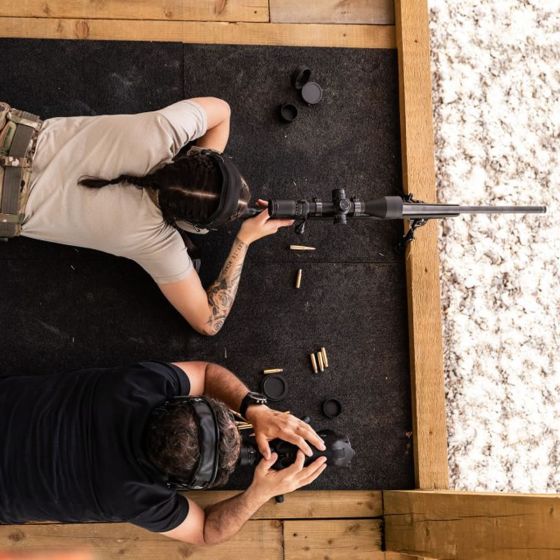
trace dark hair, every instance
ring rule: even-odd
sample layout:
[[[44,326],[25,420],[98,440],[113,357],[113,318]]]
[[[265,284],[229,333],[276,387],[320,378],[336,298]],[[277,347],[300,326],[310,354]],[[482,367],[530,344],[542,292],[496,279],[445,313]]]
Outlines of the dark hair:
[[[150,462],[165,475],[184,480],[190,480],[200,457],[199,446],[198,429],[192,407],[188,405],[184,406],[179,405],[168,408],[164,414],[152,414],[147,423],[144,434],[144,449]],[[225,404],[214,399],[207,398],[215,413],[220,433],[218,468],[217,476],[214,483],[210,487],[215,487],[225,484],[234,470],[238,459],[240,447],[240,434],[229,410]]]
[[[217,209],[221,188],[221,173],[217,164],[210,156],[203,153],[196,153],[191,155],[182,155],[172,162],[165,165],[146,176],[140,177],[123,174],[116,178],[110,180],[90,178],[84,178],[79,181],[80,185],[94,189],[98,189],[112,184],[125,183],[141,188],[150,188],[157,191],[159,204],[164,220],[171,225],[175,225],[176,221],[183,220],[195,224],[205,223]],[[250,198],[250,191],[246,182],[242,177],[242,188],[237,210],[229,221],[236,220],[244,210]]]

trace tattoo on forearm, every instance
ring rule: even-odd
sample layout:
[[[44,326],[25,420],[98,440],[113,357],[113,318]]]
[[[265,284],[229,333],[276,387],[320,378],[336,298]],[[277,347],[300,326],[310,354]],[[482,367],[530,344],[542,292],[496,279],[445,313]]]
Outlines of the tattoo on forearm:
[[[220,330],[232,307],[235,299],[239,284],[244,261],[248,248],[247,244],[236,238],[234,241],[232,248],[219,276],[213,284],[207,289],[208,302],[211,309],[211,314],[207,322],[208,328],[211,333],[215,334]]]

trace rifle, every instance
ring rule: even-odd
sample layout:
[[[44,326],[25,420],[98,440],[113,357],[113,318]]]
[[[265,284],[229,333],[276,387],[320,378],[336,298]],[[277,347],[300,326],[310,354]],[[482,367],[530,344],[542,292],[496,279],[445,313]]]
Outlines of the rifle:
[[[268,201],[268,211],[271,218],[295,219],[295,233],[304,234],[307,220],[332,219],[335,224],[347,224],[348,218],[365,218],[381,220],[409,220],[411,225],[400,241],[399,249],[403,249],[414,239],[416,230],[432,219],[440,219],[458,216],[462,214],[539,214],[546,213],[546,206],[465,206],[454,204],[427,203],[414,199],[412,194],[400,196],[389,196],[367,201],[346,197],[345,189],[332,189],[332,201],[324,202],[317,198],[310,200],[286,200],[272,199]],[[253,216],[261,210],[249,209],[245,217]]]

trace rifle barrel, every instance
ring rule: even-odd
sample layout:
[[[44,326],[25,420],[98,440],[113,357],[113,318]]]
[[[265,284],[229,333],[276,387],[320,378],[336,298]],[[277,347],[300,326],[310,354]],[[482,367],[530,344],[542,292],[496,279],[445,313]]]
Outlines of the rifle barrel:
[[[461,214],[539,214],[546,213],[546,206],[464,206],[448,204],[403,203],[403,218],[412,219],[421,219],[447,217],[455,217]]]

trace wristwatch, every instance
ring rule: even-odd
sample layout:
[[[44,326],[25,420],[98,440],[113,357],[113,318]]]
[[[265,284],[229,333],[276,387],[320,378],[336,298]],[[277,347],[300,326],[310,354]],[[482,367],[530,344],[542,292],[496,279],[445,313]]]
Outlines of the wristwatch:
[[[240,408],[239,413],[240,411],[241,416],[246,417],[246,412],[248,407],[252,405],[266,405],[268,402],[267,398],[262,394],[255,392],[250,391],[246,395],[241,402]]]

